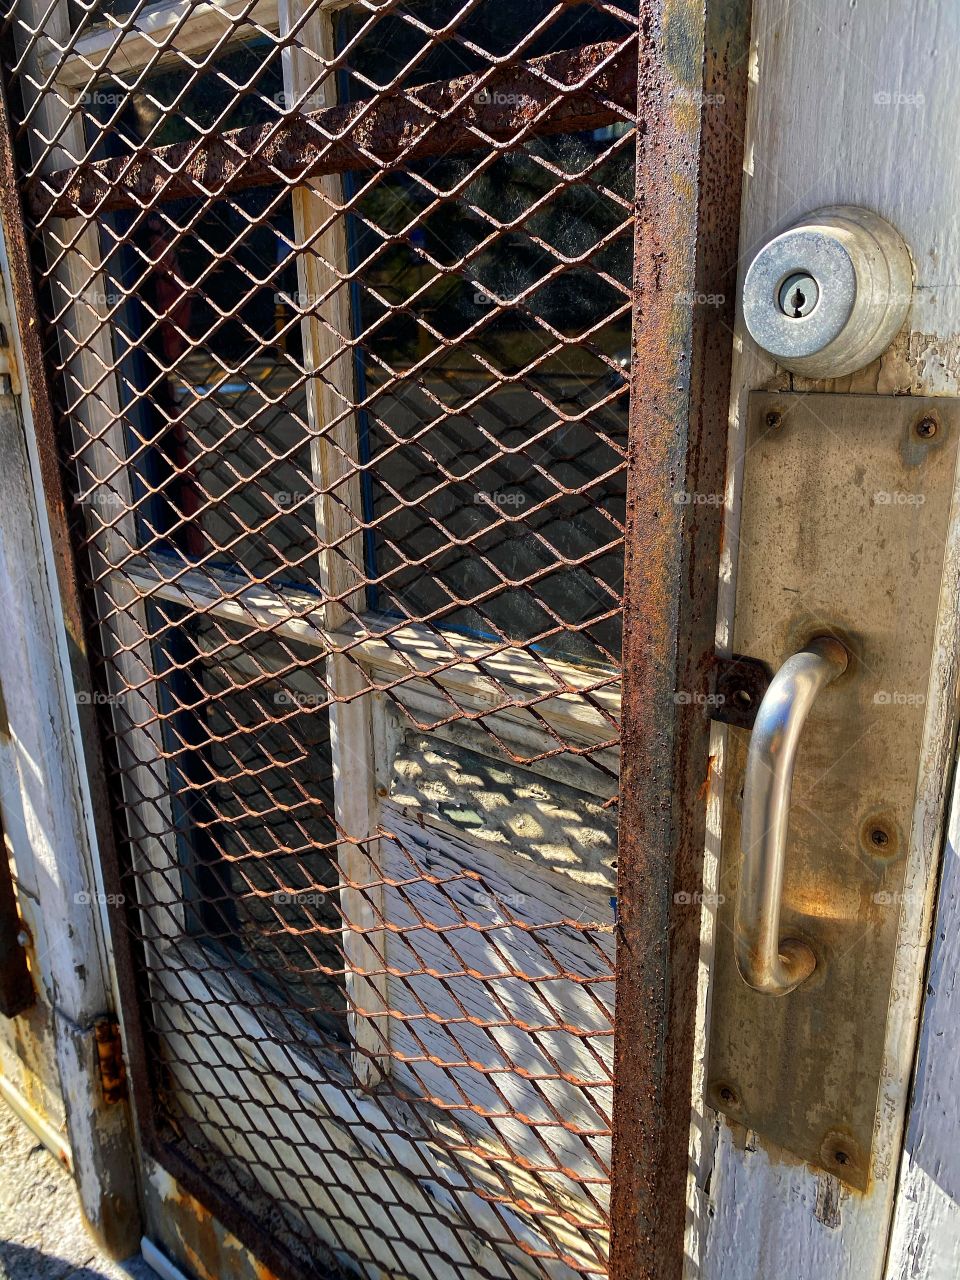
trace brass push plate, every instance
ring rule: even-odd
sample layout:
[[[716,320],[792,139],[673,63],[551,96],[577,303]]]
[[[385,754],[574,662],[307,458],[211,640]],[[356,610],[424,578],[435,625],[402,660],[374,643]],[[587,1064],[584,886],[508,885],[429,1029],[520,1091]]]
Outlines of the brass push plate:
[[[710,1104],[785,1149],[862,1189],[866,1186],[883,1059],[884,1038],[960,429],[960,401],[947,399],[836,394],[754,393],[749,400],[733,651],[763,660],[775,671],[811,637],[832,632],[853,654],[849,669],[819,697],[802,731],[790,809],[780,937],[800,938],[814,949],[818,965],[807,981],[786,996],[758,993],[738,973],[732,936],[740,859],[740,807],[750,732],[730,727],[725,765],[721,878],[708,1076]]]

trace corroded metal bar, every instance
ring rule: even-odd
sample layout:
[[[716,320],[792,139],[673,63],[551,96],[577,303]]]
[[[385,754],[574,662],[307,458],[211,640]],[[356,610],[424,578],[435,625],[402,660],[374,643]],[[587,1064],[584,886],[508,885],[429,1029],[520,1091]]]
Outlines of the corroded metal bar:
[[[209,135],[200,142],[177,143],[135,156],[90,163],[32,181],[28,195],[34,215],[65,217],[146,205],[185,196],[206,197],[285,181],[294,183],[328,174],[369,169],[516,143],[532,137],[591,130],[630,118],[635,104],[635,58],[633,41],[586,46],[451,80],[385,92],[372,99],[287,115],[267,123]]]
[[[723,507],[688,496],[724,493],[750,8],[748,0],[667,1],[641,3],[634,330],[624,611],[624,685],[620,841],[611,1272],[619,1280],[679,1280],[682,1271],[700,924],[699,904],[705,834],[705,800],[710,771],[709,722],[702,697],[711,685]]]

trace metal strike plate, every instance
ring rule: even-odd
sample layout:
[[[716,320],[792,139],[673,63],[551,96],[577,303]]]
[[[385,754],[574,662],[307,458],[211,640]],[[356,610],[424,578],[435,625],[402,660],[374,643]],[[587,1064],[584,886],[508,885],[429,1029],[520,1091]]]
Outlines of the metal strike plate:
[[[960,401],[945,399],[836,394],[753,393],[749,405],[733,648],[776,669],[815,635],[833,633],[849,648],[851,665],[805,724],[794,776],[782,904],[782,934],[808,942],[818,958],[813,976],[787,996],[772,996],[749,988],[737,970],[732,935],[740,858],[740,803],[750,731],[730,727],[725,765],[719,920],[708,1070],[709,1104],[771,1141],[858,1188],[866,1187],[882,1067],[884,1038],[960,429]]]

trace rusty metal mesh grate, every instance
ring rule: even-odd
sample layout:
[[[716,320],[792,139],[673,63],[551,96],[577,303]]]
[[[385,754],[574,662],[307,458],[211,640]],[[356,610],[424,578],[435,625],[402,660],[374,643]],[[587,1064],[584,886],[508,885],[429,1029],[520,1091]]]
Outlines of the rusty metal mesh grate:
[[[207,1190],[244,1239],[271,1242],[296,1274],[337,1271],[416,1276],[570,1276],[607,1270],[620,630],[634,187],[637,11],[630,3],[467,0],[290,4],[285,0],[218,0],[217,5],[15,0],[5,22],[6,74],[75,518],[76,547],[91,617],[94,681],[112,779],[120,877],[146,1071],[136,1083],[139,1119],[159,1160]]]

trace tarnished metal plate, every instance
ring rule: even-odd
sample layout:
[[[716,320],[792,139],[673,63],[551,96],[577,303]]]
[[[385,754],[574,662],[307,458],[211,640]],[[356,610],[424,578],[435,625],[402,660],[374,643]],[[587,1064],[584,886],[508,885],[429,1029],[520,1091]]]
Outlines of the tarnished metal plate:
[[[735,963],[732,932],[739,870],[740,807],[749,732],[731,727],[726,765],[718,938],[708,1079],[710,1104],[782,1147],[862,1189],[867,1185],[891,980],[960,427],[960,405],[956,400],[858,395],[754,393],[750,398],[733,649],[777,668],[815,634],[835,633],[853,654],[849,670],[820,696],[802,733],[791,803],[781,934],[805,940],[817,953],[817,969],[806,983],[783,998],[755,992],[741,979]]]

